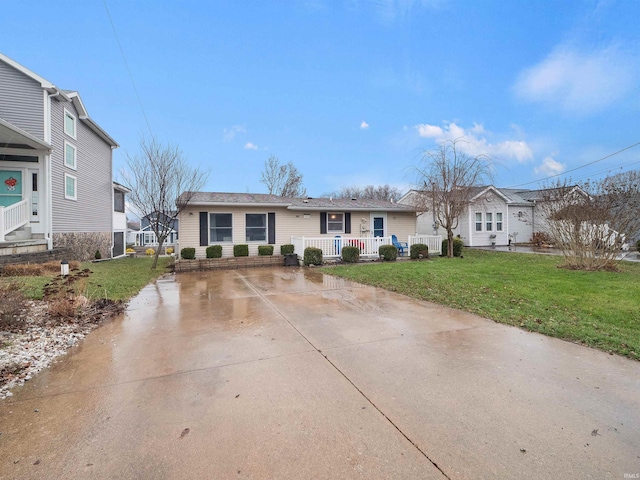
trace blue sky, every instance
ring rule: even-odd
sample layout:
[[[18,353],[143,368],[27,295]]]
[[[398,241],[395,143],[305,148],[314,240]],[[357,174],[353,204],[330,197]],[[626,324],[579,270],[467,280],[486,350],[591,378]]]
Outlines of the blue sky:
[[[152,133],[161,141],[179,145],[190,162],[210,170],[206,191],[265,192],[259,175],[270,154],[298,166],[309,194],[316,197],[346,186],[387,183],[407,190],[416,179],[412,167],[419,163],[423,153],[445,139],[464,137],[467,154],[490,154],[495,162],[495,184],[536,188],[534,181],[584,165],[640,141],[640,1],[482,1],[442,0],[176,1],[88,0],[49,2],[0,0],[0,51],[60,87],[79,91],[91,116],[122,145],[113,155],[116,172],[124,166],[126,154],[136,154],[140,136]],[[577,181],[640,167],[640,146],[569,174]],[[139,96],[139,102],[105,8],[106,3]]]

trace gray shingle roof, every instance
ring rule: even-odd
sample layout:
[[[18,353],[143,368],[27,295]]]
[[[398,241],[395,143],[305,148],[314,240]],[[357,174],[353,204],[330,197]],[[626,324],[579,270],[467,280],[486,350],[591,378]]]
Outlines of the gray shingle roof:
[[[370,199],[316,198],[291,198],[268,194],[238,193],[212,192],[195,192],[189,203],[196,205],[236,205],[240,206],[257,205],[280,206],[293,210],[328,210],[345,211],[356,210],[379,211],[417,211],[414,207],[387,201]],[[182,193],[181,198],[186,194]]]

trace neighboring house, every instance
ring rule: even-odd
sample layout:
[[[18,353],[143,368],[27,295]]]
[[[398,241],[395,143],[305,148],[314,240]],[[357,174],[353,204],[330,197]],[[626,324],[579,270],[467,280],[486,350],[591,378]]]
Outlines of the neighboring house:
[[[459,235],[466,246],[490,246],[494,245],[503,246],[513,243],[524,243],[532,241],[533,233],[546,230],[545,220],[536,205],[544,200],[544,190],[523,190],[500,188],[490,185],[489,186],[473,187],[473,194],[471,202],[467,210],[459,219],[457,228],[453,230],[455,235]],[[445,230],[435,221],[432,208],[428,211],[418,213],[417,224],[417,232],[421,234],[446,235]],[[412,190],[399,200],[399,204],[418,205],[425,202],[418,199],[425,193]]]
[[[90,118],[78,92],[62,89],[0,53],[0,251],[16,253],[66,247],[72,248],[72,256],[77,259],[91,258],[98,249],[104,258],[110,256],[113,244],[114,188],[112,181],[112,150],[119,146],[95,121]]]
[[[135,234],[135,238],[133,243],[137,246],[158,246],[158,240],[152,228],[152,224],[158,216],[160,224],[168,227],[169,233],[166,239],[163,243],[163,246],[174,246],[178,239],[178,219],[172,219],[160,212],[161,213],[144,216],[141,220],[139,230]]]
[[[113,249],[112,256],[115,257],[125,255],[125,243],[127,235],[127,221],[125,209],[126,198],[126,194],[131,192],[131,190],[116,182],[113,182],[113,194],[114,198],[113,211]]]
[[[348,244],[359,246],[363,252],[371,250],[377,256],[377,243],[391,243],[389,236],[396,234],[400,242],[408,242],[408,237],[416,233],[416,208],[387,201],[360,199],[305,198],[289,198],[266,194],[216,193],[199,192],[194,194],[187,207],[180,212],[179,219],[180,235],[179,248],[195,247],[197,258],[204,258],[206,247],[210,245],[223,245],[223,256],[233,256],[233,244],[249,244],[250,255],[257,255],[258,245],[274,245],[274,254],[280,254],[280,245],[293,243],[296,247],[296,253],[302,256],[305,246],[313,245],[322,248],[325,256],[338,255],[340,246]]]
[[[127,221],[126,242],[128,246],[136,244],[137,235],[140,229],[140,222],[129,220]]]

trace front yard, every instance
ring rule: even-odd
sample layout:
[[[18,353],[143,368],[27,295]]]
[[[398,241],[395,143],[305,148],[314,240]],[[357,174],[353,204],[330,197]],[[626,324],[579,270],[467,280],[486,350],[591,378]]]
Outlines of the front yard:
[[[640,263],[621,262],[619,273],[575,271],[557,268],[562,262],[562,257],[483,251],[464,249],[464,258],[435,258],[428,261],[392,262],[331,267],[324,269],[327,273],[404,294],[412,297],[471,312],[498,322],[517,326],[525,329],[576,342],[640,360]]]

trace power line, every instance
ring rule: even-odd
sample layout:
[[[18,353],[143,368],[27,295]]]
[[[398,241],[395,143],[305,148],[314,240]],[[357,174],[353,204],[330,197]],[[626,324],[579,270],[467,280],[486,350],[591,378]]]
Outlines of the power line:
[[[107,6],[106,0],[102,0],[109,20],[115,37],[128,74],[135,93],[142,113],[146,123],[148,129],[151,135],[153,136],[152,130],[149,122],[134,80],[126,58],[113,21]]]
[[[515,188],[524,186],[545,181],[554,178],[565,175],[569,173],[589,166],[602,161],[608,158],[612,157],[625,151],[640,145],[640,142],[638,142],[620,150],[593,161],[558,174],[553,175],[540,179],[508,187],[506,188]]]

